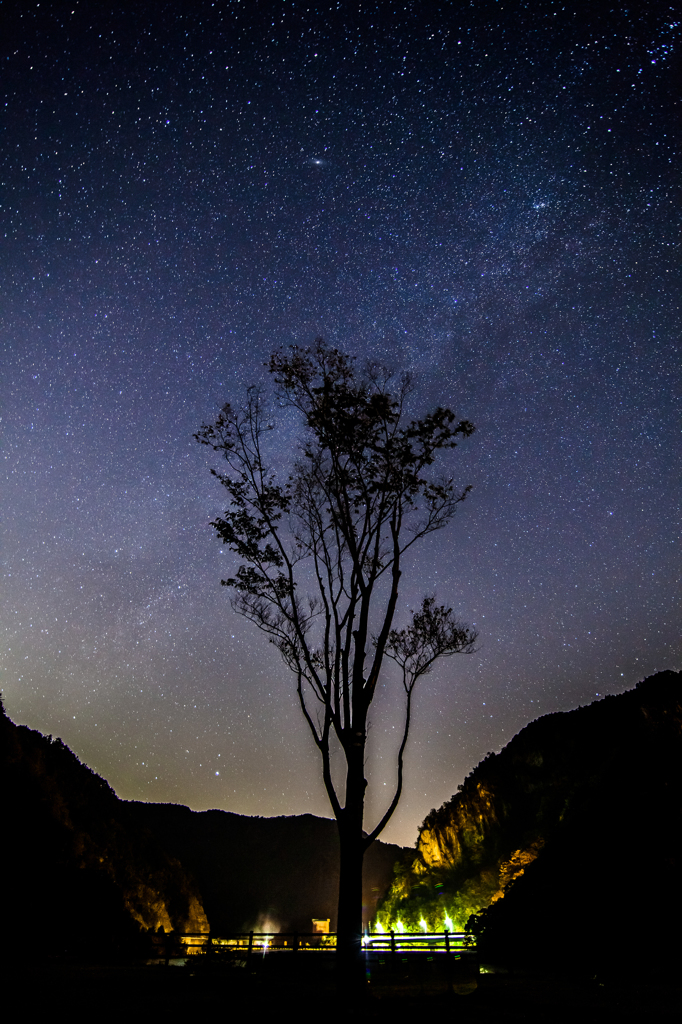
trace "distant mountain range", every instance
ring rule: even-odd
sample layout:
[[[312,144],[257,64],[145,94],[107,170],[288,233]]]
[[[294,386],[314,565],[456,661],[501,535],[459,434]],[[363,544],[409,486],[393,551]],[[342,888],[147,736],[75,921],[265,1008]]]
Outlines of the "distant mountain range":
[[[40,932],[58,949],[81,948],[82,933],[97,934],[97,949],[108,945],[128,947],[140,932],[166,930],[215,932],[254,929],[312,931],[312,917],[326,919],[335,927],[338,878],[338,842],[335,821],[311,816],[253,818],[217,810],[195,813],[185,806],[121,801],[104,779],[85,766],[62,741],[12,723],[3,710],[0,716],[0,770],[2,774],[4,840],[0,846],[0,876],[3,880],[5,917],[16,945]],[[401,847],[375,842],[366,858],[364,877],[365,918],[369,919],[390,884],[395,862],[406,854]]]
[[[442,929],[447,918],[455,929],[464,928],[472,915],[483,955],[508,963],[529,958],[553,963],[630,964],[659,962],[682,953],[679,936],[682,905],[680,850],[682,842],[682,673],[666,671],[645,679],[635,689],[568,712],[546,715],[521,730],[500,753],[488,755],[467,778],[457,794],[424,819],[412,862],[399,870],[377,916],[384,927]]]
[[[182,805],[137,803],[127,803],[127,810],[136,825],[149,830],[170,854],[190,870],[198,885],[211,927],[218,932],[248,929],[312,931],[312,918],[329,919],[331,931],[336,927],[339,870],[338,836],[335,821],[309,815],[267,818],[243,816],[218,810],[195,812]],[[363,875],[364,920],[367,924],[374,915],[378,900],[385,894],[392,879],[396,862],[401,862],[413,851],[376,841],[365,855]]]

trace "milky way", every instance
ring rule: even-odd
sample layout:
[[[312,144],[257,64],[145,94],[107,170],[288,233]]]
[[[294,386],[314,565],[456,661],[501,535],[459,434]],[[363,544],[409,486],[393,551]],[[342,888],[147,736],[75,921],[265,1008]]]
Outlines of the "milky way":
[[[470,4],[238,3],[182,5],[3,4],[2,306],[4,484],[4,699],[11,718],[61,737],[126,798],[175,801],[254,814],[330,813],[288,673],[264,638],[233,614],[219,582],[227,561],[208,526],[224,500],[192,432],[264,374],[263,361],[279,345],[309,344],[318,334],[362,360],[368,356],[414,372],[420,408],[446,403],[478,428],[451,460],[456,482],[474,487],[451,527],[424,542],[404,575],[401,614],[425,593],[434,593],[481,633],[478,654],[449,659],[422,682],[408,755],[406,793],[385,838],[412,843],[424,814],[450,796],[473,765],[535,717],[627,689],[656,669],[679,667],[676,521],[679,493],[675,402],[679,383],[678,166],[674,151],[673,60],[679,28],[666,4],[617,5],[477,2]],[[392,781],[398,705],[388,680],[373,715],[370,817],[379,815]],[[288,411],[278,410],[280,429],[272,458],[285,468],[296,429]]]

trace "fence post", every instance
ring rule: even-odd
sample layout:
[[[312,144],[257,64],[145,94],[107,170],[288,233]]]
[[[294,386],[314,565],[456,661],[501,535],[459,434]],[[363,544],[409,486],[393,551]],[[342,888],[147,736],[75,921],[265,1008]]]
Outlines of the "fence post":
[[[298,941],[299,939],[297,931],[293,936],[293,950],[292,950],[295,954],[298,950]]]
[[[453,993],[453,982],[452,978],[453,972],[453,965],[450,956],[451,949],[450,951],[449,931],[446,929],[444,933],[445,938],[446,956],[446,974],[448,985],[448,992]]]
[[[249,931],[249,939],[247,953],[247,967],[250,966],[251,957],[252,953],[253,945],[253,938],[254,934],[253,931]]]
[[[396,950],[395,939],[395,935],[394,930],[390,930],[391,944],[391,949],[392,959],[395,959]]]

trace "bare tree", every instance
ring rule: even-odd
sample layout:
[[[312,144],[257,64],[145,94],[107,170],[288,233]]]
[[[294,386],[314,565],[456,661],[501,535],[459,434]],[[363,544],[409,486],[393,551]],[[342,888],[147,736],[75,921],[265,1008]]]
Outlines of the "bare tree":
[[[264,444],[270,425],[262,390],[250,387],[243,408],[225,405],[215,423],[203,426],[195,437],[225,458],[226,471],[211,470],[229,493],[229,508],[212,523],[219,536],[241,560],[235,576],[221,582],[233,591],[233,608],[267,634],[296,678],[299,703],[321,757],[323,779],[338,825],[340,844],[340,872],[337,949],[340,964],[352,966],[359,958],[362,926],[362,868],[364,852],[387,824],[399,801],[403,783],[403,759],[409,733],[414,686],[438,658],[472,650],[476,635],[429,595],[404,629],[394,629],[403,556],[418,540],[446,526],[471,488],[456,491],[450,478],[433,474],[434,460],[473,432],[473,425],[441,407],[419,420],[408,419],[404,409],[411,385],[407,374],[397,379],[376,364],[359,373],[354,360],[318,339],[313,348],[275,352],[268,363],[280,400],[299,411],[305,428],[299,452],[287,478],[281,481],[266,460]],[[399,665],[405,697],[404,729],[398,752],[396,789],[384,814],[368,835],[364,835],[365,761],[368,715],[386,657]],[[338,792],[332,777],[332,737],[345,758],[345,793]]]

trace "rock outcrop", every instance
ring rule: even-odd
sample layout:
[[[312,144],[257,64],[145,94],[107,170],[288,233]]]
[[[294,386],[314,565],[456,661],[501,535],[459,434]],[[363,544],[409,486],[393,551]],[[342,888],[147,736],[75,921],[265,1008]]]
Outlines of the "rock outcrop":
[[[421,920],[430,928],[442,929],[447,919],[455,929],[464,929],[471,915],[490,907],[484,918],[490,947],[494,931],[511,949],[533,905],[538,934],[547,935],[556,919],[566,931],[569,916],[575,942],[578,928],[587,934],[595,921],[603,932],[605,915],[622,922],[614,907],[627,905],[631,928],[646,929],[657,904],[671,899],[668,886],[678,892],[679,836],[682,832],[682,756],[682,673],[664,672],[643,681],[635,689],[569,712],[548,715],[526,726],[499,754],[490,754],[474,770],[454,797],[424,820],[411,865],[397,872],[389,895],[379,909],[378,920],[385,928],[398,925],[418,929]],[[630,902],[629,892],[639,892],[635,903]],[[657,884],[665,878],[664,892]]]

